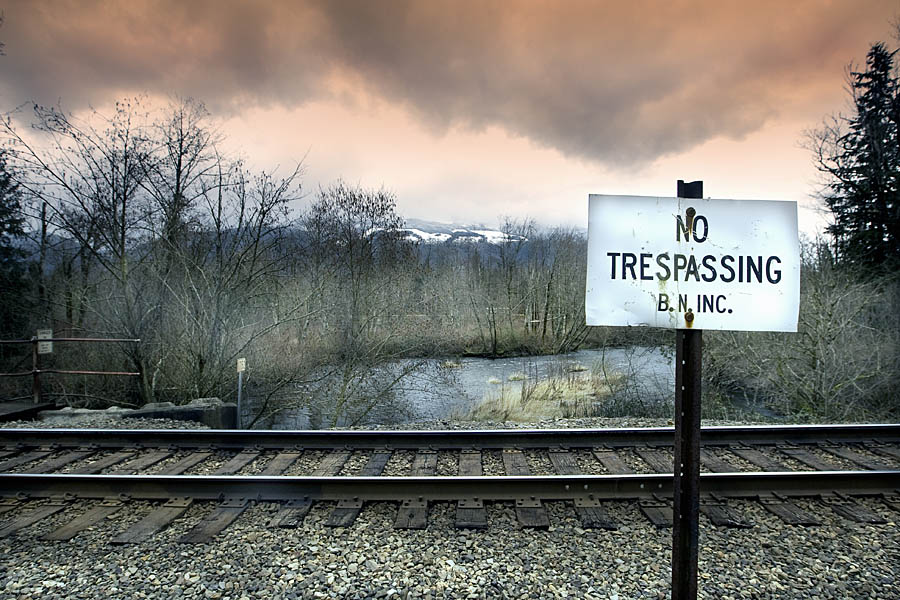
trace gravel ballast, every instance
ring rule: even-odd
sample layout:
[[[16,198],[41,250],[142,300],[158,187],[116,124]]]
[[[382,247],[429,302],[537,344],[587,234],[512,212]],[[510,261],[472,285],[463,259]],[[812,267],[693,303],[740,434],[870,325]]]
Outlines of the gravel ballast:
[[[582,529],[572,504],[564,502],[545,503],[552,527],[547,531],[521,529],[511,503],[487,503],[488,528],[482,531],[456,530],[454,503],[432,503],[426,531],[395,530],[396,503],[368,503],[352,528],[329,528],[324,525],[334,503],[317,503],[297,529],[267,529],[265,525],[279,507],[269,502],[252,505],[237,521],[208,544],[188,545],[177,541],[211,511],[213,503],[198,503],[167,529],[139,545],[112,547],[107,540],[151,510],[151,502],[130,502],[120,512],[66,542],[43,542],[38,538],[82,513],[91,503],[75,502],[66,510],[0,540],[0,599],[91,598],[216,598],[232,600],[310,598],[586,598],[608,599],[669,598],[671,529],[655,529],[633,502],[608,503],[603,506],[620,526],[616,531]],[[895,513],[876,499],[862,499],[860,504],[889,521],[884,526],[853,523],[817,502],[798,501],[797,505],[822,519],[821,527],[788,527],[753,501],[728,502],[756,525],[747,530],[718,528],[701,515],[700,597],[710,599],[774,598],[900,598],[900,542]],[[635,427],[667,424],[634,419],[616,425],[583,419],[539,424],[544,427]],[[126,423],[131,419],[117,419],[120,425],[102,424],[96,426],[160,428],[164,423]],[[485,453],[485,474],[502,468],[497,457]],[[3,522],[44,502],[35,501],[0,518]],[[436,428],[469,428],[469,424],[440,422]]]
[[[104,429],[210,429],[205,424],[194,421],[167,419],[152,419],[120,417],[99,414],[88,416],[28,421],[11,421],[0,423],[0,427],[5,428],[75,428]]]

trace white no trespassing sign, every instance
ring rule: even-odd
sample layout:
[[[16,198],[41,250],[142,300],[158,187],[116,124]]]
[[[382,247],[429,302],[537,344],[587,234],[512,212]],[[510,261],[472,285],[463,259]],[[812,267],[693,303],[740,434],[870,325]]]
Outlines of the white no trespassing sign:
[[[665,328],[795,332],[798,326],[800,263],[796,202],[758,201],[593,195],[589,196],[589,222],[586,301],[587,325],[648,326]]]

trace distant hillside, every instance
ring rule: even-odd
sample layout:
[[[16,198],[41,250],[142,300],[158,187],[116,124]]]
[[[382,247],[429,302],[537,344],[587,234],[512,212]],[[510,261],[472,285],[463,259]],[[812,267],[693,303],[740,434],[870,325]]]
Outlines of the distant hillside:
[[[413,242],[434,243],[481,243],[500,244],[515,241],[525,241],[524,237],[477,225],[465,226],[427,221],[419,219],[406,219],[406,225],[401,231],[406,239]]]

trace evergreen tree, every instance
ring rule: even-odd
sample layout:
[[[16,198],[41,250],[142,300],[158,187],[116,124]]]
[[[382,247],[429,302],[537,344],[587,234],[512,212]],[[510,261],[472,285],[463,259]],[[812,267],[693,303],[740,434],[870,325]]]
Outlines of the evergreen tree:
[[[19,238],[23,238],[25,221],[22,208],[22,195],[10,172],[7,170],[6,157],[0,152],[0,338],[16,334],[14,324],[21,321],[21,314],[16,315],[16,308],[21,308],[22,298],[26,290],[24,255]]]
[[[828,179],[823,196],[827,206],[833,214],[834,222],[827,230],[834,236],[839,259],[843,262],[871,269],[894,268],[900,261],[900,114],[900,86],[894,67],[896,51],[890,51],[881,43],[876,43],[868,52],[865,71],[851,71],[849,83],[855,115],[835,119],[833,123],[813,135],[819,170],[826,174]]]

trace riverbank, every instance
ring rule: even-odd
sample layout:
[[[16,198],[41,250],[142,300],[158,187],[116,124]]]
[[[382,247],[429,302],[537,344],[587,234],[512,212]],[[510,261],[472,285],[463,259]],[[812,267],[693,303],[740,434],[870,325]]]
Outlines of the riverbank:
[[[660,348],[647,346],[578,351],[565,354],[496,359],[470,358],[438,358],[423,360],[395,361],[381,367],[382,376],[341,380],[339,374],[331,386],[325,378],[317,385],[281,395],[268,402],[266,410],[278,412],[262,420],[268,427],[275,429],[300,429],[330,425],[333,420],[339,425],[358,423],[369,425],[430,420],[466,420],[487,399],[503,396],[509,399],[520,399],[523,393],[534,399],[535,388],[545,382],[560,383],[555,388],[569,388],[572,382],[591,376],[600,384],[616,381],[617,394],[597,414],[605,416],[622,416],[641,409],[641,416],[662,417],[670,414],[674,384],[674,356]],[[242,423],[252,422],[261,406],[251,397],[243,403]],[[481,417],[513,419],[531,421],[527,412],[506,410],[502,413],[476,415]],[[592,415],[573,411],[559,411],[552,416],[571,417]],[[343,393],[345,401],[336,404],[334,396]],[[575,402],[575,407],[586,407],[585,402]],[[588,400],[584,394],[575,394],[580,400]]]

